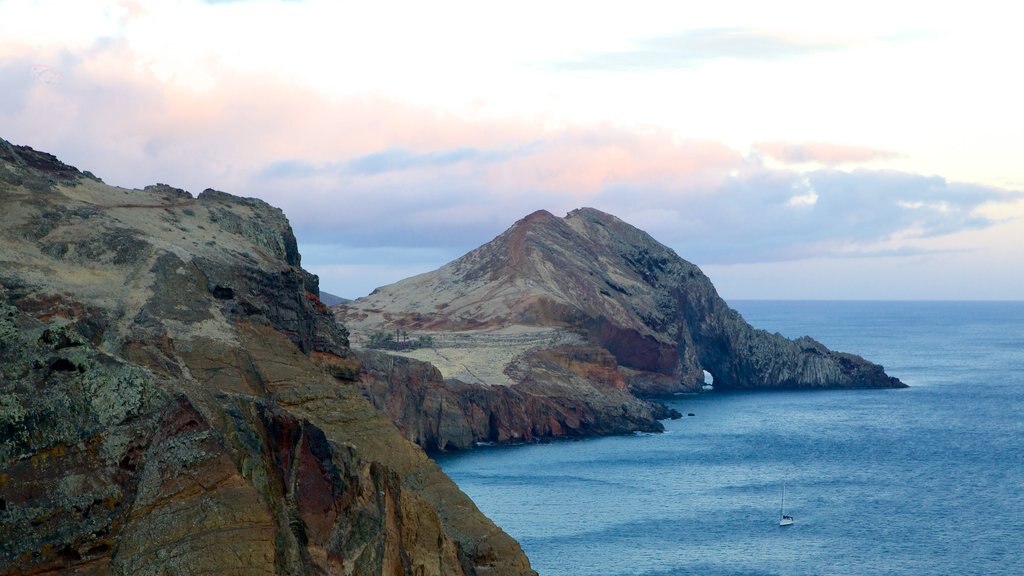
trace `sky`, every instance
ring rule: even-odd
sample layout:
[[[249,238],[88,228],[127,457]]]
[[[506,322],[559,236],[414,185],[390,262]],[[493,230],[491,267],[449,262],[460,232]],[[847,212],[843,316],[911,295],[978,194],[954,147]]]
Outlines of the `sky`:
[[[1024,46],[1012,2],[959,2],[732,0],[714,2],[480,1],[208,0],[0,0],[0,138],[48,152],[115,185],[137,189],[161,181],[197,194],[208,187],[265,201],[284,209],[295,231],[305,267],[320,276],[322,290],[351,299],[411,275],[429,271],[490,240],[525,215],[542,208],[559,216],[584,205],[609,212],[642,229],[706,271],[725,299],[1024,299],[1024,83],[1019,62]]]

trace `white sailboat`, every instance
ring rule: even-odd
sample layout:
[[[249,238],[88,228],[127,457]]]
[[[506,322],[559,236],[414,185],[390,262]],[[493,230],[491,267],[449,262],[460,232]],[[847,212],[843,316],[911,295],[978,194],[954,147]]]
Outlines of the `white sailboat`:
[[[794,518],[791,516],[785,514],[785,481],[783,487],[782,497],[780,509],[780,515],[779,526],[786,526],[794,524]]]

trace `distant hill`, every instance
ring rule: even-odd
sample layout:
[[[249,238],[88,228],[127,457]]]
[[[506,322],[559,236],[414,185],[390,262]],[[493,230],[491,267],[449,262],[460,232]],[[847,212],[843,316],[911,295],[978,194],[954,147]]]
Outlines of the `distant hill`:
[[[792,340],[751,327],[719,297],[713,285],[700,269],[642,231],[613,216],[591,208],[581,208],[561,219],[543,210],[528,215],[492,241],[441,268],[375,290],[372,294],[335,309],[337,318],[350,329],[353,346],[367,348],[373,334],[397,332],[411,338],[428,336],[432,346],[403,352],[404,356],[430,362],[440,370],[440,380],[490,387],[500,384],[528,397],[542,412],[510,433],[512,440],[539,430],[542,434],[569,435],[656,428],[660,412],[636,397],[702,390],[705,370],[713,376],[715,389],[850,388],[901,387],[902,382],[885,374],[881,367],[852,354],[834,352],[809,337]],[[592,420],[554,419],[557,425],[551,425],[551,403],[558,404],[557,412],[572,402]],[[477,433],[482,441],[501,434],[504,423],[500,421]],[[393,414],[401,429],[412,427]]]
[[[351,302],[351,300],[346,298],[341,297],[325,292],[321,290],[319,296],[322,303],[327,306],[335,306],[341,304],[345,304]]]

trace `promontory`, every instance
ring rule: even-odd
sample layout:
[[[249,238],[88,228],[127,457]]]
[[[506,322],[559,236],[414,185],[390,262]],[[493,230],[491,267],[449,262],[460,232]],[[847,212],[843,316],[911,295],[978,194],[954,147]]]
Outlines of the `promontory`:
[[[463,448],[478,442],[513,442],[545,438],[662,430],[659,420],[671,415],[663,406],[647,398],[701,390],[709,375],[715,390],[867,388],[904,387],[899,380],[886,374],[882,367],[853,354],[833,351],[809,336],[793,340],[752,327],[720,297],[706,274],[646,233],[609,214],[583,207],[559,218],[542,209],[523,218],[493,240],[438,269],[377,289],[368,296],[335,307],[335,316],[349,328],[363,366],[362,384],[376,405],[387,412],[407,437],[432,450]],[[382,355],[376,349],[389,349],[407,360]]]

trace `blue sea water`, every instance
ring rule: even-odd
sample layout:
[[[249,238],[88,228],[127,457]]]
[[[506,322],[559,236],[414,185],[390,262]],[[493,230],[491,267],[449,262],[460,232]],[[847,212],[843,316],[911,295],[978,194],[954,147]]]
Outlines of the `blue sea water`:
[[[1024,574],[1024,302],[838,302],[740,301],[730,303],[754,326],[793,337],[809,334],[834,349],[856,353],[883,365],[912,388],[900,390],[728,393],[680,396],[670,404],[688,417],[666,423],[666,433],[475,450],[438,459],[441,466],[485,513],[520,542],[540,575],[841,575]],[[777,525],[784,483],[787,513],[796,517],[794,526]]]

